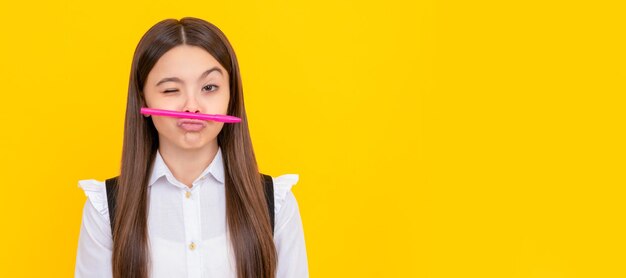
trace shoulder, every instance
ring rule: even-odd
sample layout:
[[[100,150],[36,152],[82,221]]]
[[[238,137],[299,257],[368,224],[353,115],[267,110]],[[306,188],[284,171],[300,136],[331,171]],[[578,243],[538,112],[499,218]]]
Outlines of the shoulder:
[[[107,197],[106,189],[106,185],[105,181],[101,181],[93,179],[88,179],[84,180],[79,180],[78,185],[84,192],[87,197],[87,202],[90,207],[102,217],[108,221],[109,219]]]
[[[106,199],[106,189],[105,182],[91,179],[92,180],[80,180],[77,185],[85,192],[87,199],[84,204],[80,231],[76,256],[75,273],[75,277],[111,277],[111,254],[113,247],[113,243]]]
[[[284,207],[291,202],[296,200],[291,190],[292,187],[298,182],[299,178],[299,174],[283,174],[283,175],[272,177],[274,186],[274,188],[275,216],[282,212]]]

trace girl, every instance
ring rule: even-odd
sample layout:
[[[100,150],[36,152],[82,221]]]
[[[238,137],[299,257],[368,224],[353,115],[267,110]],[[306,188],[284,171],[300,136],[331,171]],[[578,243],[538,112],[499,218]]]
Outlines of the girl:
[[[133,57],[128,94],[120,176],[106,181],[82,180],[78,183],[89,199],[84,205],[75,269],[75,277],[238,277],[308,277],[308,265],[302,225],[297,202],[290,188],[298,181],[298,175],[290,174],[274,177],[259,174],[248,128],[238,63],[234,51],[224,34],[215,25],[200,19],[187,17],[180,20],[166,19],[156,24],[141,38]],[[139,114],[142,107],[208,114],[224,114],[240,117],[241,123],[229,123]]]

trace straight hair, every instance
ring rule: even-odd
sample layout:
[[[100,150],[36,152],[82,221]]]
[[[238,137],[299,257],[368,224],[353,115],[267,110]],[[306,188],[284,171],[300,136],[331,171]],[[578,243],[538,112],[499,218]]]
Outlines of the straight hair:
[[[121,167],[116,198],[117,207],[114,218],[112,268],[113,278],[146,278],[150,276],[149,243],[147,224],[148,214],[148,181],[159,144],[157,131],[151,117],[143,117],[140,113],[140,108],[145,106],[144,87],[148,74],[161,56],[174,47],[181,45],[199,46],[209,52],[229,73],[230,100],[227,114],[242,118],[240,123],[224,125],[217,138],[223,153],[227,231],[234,254],[238,278],[260,277],[265,278],[275,278],[277,258],[266,201],[264,196],[263,179],[258,168],[250,136],[244,103],[242,86],[239,68],[234,50],[224,34],[214,25],[204,20],[191,17],[185,17],[179,20],[167,18],[155,24],[142,37],[135,50],[132,62],[126,109]]]

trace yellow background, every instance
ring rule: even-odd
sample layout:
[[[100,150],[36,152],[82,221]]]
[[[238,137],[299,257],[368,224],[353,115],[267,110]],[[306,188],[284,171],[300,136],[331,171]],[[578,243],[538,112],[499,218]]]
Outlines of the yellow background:
[[[86,198],[76,182],[81,179],[104,179],[118,174],[124,113],[132,53],[143,32],[161,19],[196,16],[217,24],[230,38],[240,62],[253,141],[262,172],[274,175],[298,173],[301,181],[293,188],[301,209],[312,277],[626,277],[625,206],[625,31],[624,8],[616,1],[320,1],[56,1],[52,2],[4,1],[0,10],[0,60],[2,132],[0,150],[2,164],[0,200],[0,277],[72,277],[82,209]]]

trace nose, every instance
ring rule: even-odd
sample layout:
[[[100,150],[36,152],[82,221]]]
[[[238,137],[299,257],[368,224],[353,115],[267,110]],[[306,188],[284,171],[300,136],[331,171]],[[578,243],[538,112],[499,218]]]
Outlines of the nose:
[[[186,103],[185,102],[185,107],[183,111],[186,112],[196,113],[200,113],[198,102],[196,101],[195,96],[190,96],[189,98],[188,96]]]

